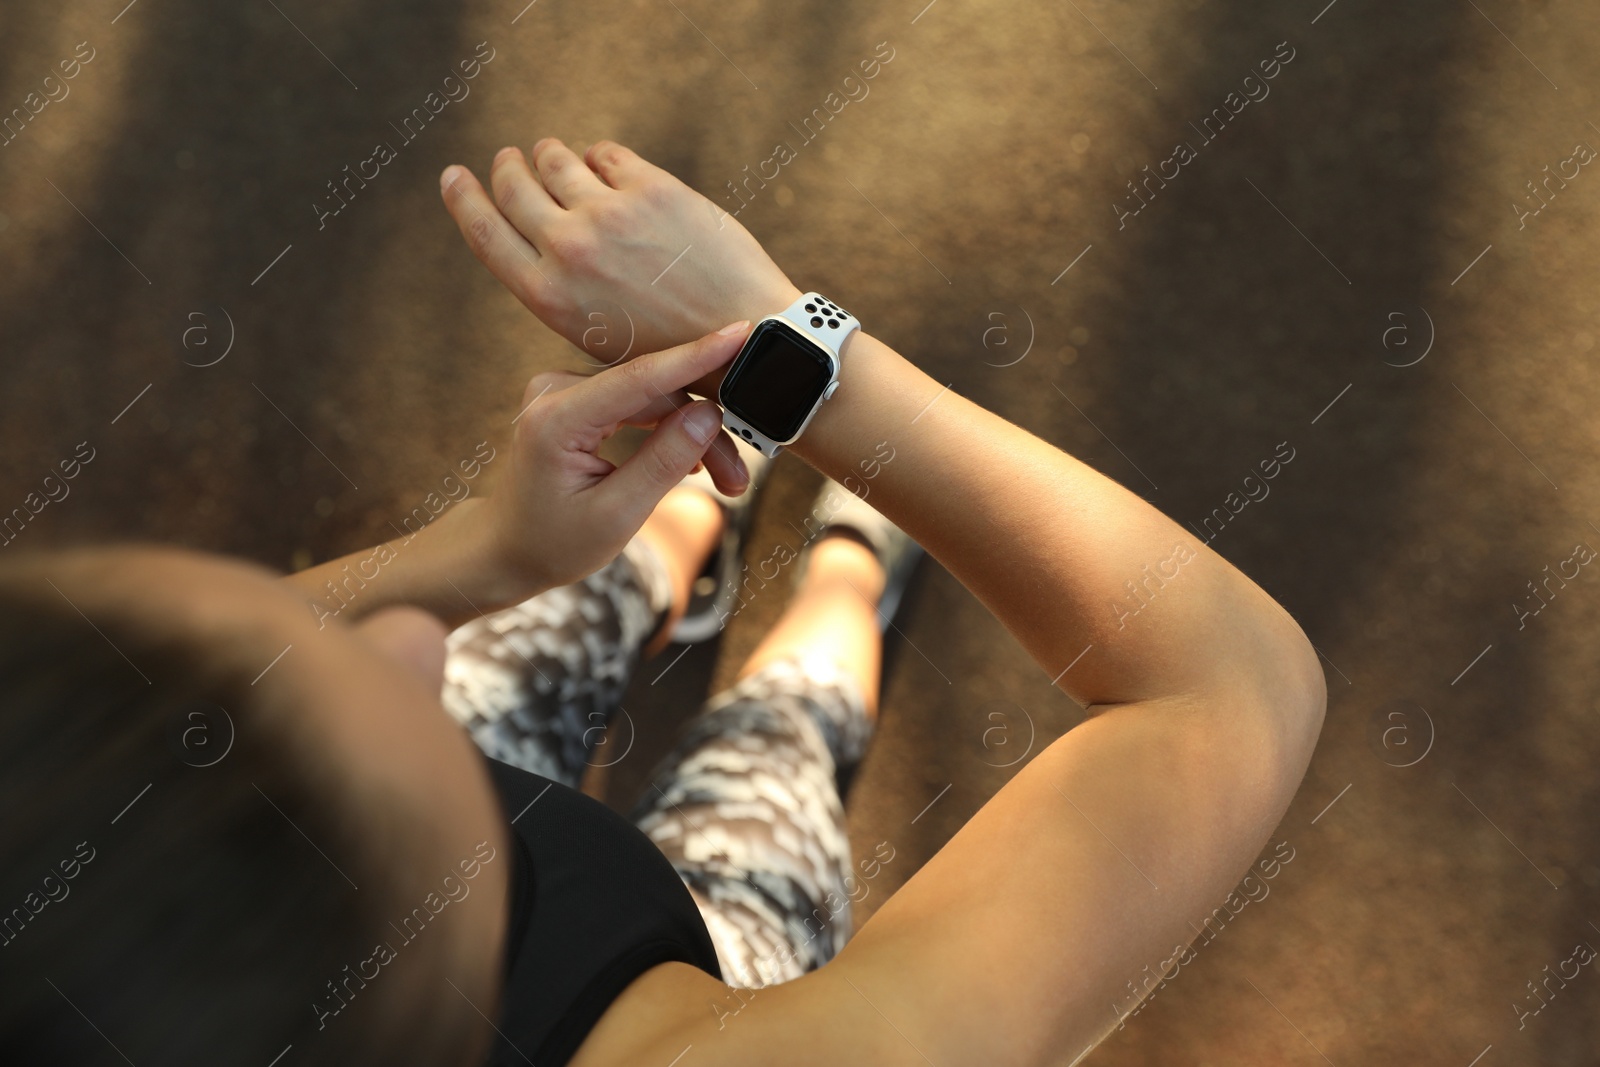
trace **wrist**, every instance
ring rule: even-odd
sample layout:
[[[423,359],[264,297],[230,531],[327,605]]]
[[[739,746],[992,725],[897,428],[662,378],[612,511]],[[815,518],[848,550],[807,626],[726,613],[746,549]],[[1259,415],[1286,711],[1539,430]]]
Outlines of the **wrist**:
[[[433,614],[452,628],[489,611],[514,604],[541,590],[536,579],[511,566],[498,544],[488,498],[466,498],[423,526],[400,534],[396,539],[350,553],[284,578],[285,583],[303,596],[321,625],[335,619],[352,624],[377,611],[399,605],[415,606]]]
[[[519,603],[545,588],[531,561],[525,560],[514,553],[502,532],[505,528],[492,497],[473,497],[460,501],[426,527],[395,543],[398,557],[406,563],[390,593],[396,600],[427,610],[453,628],[478,617]]]
[[[521,524],[502,507],[509,501],[495,495],[462,502],[477,504],[477,513],[463,512],[461,527],[455,532],[459,539],[458,550],[466,583],[462,585],[462,593],[471,598],[479,611],[486,613],[512,606],[553,587],[556,583],[550,580],[543,562],[530,548]]]
[[[940,392],[936,384],[897,352],[861,329],[845,340],[841,353],[838,390],[820,407],[800,439],[787,447],[806,463],[837,479],[855,471],[858,461],[876,454],[879,443],[886,441],[894,447],[905,442],[909,434],[924,429],[917,420],[921,409]]]

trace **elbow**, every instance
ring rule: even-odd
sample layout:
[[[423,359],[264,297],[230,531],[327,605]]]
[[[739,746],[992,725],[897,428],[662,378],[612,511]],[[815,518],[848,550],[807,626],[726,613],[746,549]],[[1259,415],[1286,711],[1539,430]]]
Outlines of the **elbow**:
[[[1301,769],[1308,765],[1324,723],[1327,701],[1326,677],[1319,654],[1301,629],[1296,624],[1284,638],[1282,651],[1276,660],[1278,669],[1274,687],[1279,695],[1277,703],[1281,709],[1281,724],[1287,752],[1299,756]]]
[[[1297,783],[1308,766],[1321,732],[1327,706],[1327,685],[1321,657],[1304,632],[1282,606],[1273,601],[1272,610],[1259,612],[1245,624],[1239,647],[1244,656],[1223,659],[1226,684],[1234,691],[1249,691],[1249,702],[1256,710],[1262,739],[1269,744],[1278,773],[1292,776]]]
[[[1240,796],[1254,799],[1250,807],[1268,827],[1278,823],[1300,789],[1313,758],[1325,717],[1327,693],[1320,657],[1298,626],[1273,626],[1270,639],[1259,645],[1248,675],[1235,671],[1233,707],[1244,710],[1241,729],[1251,751],[1237,778]]]

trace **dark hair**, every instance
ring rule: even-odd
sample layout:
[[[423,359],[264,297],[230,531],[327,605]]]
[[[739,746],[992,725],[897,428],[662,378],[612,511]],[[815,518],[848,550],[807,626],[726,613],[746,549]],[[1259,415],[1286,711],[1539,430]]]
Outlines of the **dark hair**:
[[[271,1063],[291,1046],[279,1066],[373,1062],[454,1065],[486,1045],[482,1018],[447,987],[438,969],[444,938],[420,938],[404,969],[351,987],[347,969],[372,956],[375,943],[395,940],[388,918],[410,909],[408,871],[434,866],[394,798],[352,796],[329,761],[281,716],[261,713],[265,698],[237,649],[242,637],[183,635],[178,627],[139,625],[136,610],[95,612],[93,624],[48,586],[0,575],[0,1059],[10,1065]],[[333,1005],[338,982],[350,1009],[329,1017],[316,1004]]]

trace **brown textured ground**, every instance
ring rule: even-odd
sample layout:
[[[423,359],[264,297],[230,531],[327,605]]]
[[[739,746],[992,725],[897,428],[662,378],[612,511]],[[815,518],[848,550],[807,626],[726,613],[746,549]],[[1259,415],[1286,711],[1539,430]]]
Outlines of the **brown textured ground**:
[[[1579,544],[1600,545],[1593,425],[1600,178],[1584,167],[1521,229],[1512,206],[1584,141],[1596,146],[1598,15],[1579,0],[1241,5],[1183,0],[1137,5],[950,0],[872,5],[617,2],[351,3],[23,2],[8,4],[0,44],[0,108],[16,107],[84,40],[95,57],[0,155],[1,506],[11,508],[83,440],[96,458],[18,540],[31,545],[134,535],[237,553],[282,567],[376,541],[482,438],[502,441],[526,374],[578,360],[472,263],[436,199],[437,170],[543,136],[622,139],[709,194],[758,160],[883,40],[896,58],[741,217],[801,285],[829,291],[944,382],[1081,456],[1181,520],[1198,522],[1285,440],[1296,457],[1213,543],[1294,612],[1328,660],[1330,708],[1321,749],[1278,835],[1296,850],[1266,899],[1250,907],[1089,1063],[1114,1064],[1576,1064],[1597,1062],[1600,980],[1585,970],[1533,1017],[1526,985],[1600,932],[1600,842],[1594,829],[1600,587],[1586,570],[1519,629],[1513,603]],[[910,594],[888,667],[883,728],[851,799],[855,841],[897,848],[866,905],[873,908],[1014,772],[1004,764],[1073,726],[1080,714],[955,581],[930,565]],[[678,718],[734,664],[782,602],[777,588],[754,602],[721,643],[689,654],[655,687],[649,667],[628,698],[639,742],[611,772],[609,798],[621,806]],[[450,107],[321,232],[311,204],[482,40],[496,51],[466,100]],[[1190,129],[1285,40],[1295,57],[1212,144]],[[750,550],[766,555],[816,486],[816,475],[783,459]],[[1199,154],[1122,230],[1112,206],[1181,139]],[[1376,721],[1396,699],[1427,709],[1436,739],[1415,709],[1384,747]]]

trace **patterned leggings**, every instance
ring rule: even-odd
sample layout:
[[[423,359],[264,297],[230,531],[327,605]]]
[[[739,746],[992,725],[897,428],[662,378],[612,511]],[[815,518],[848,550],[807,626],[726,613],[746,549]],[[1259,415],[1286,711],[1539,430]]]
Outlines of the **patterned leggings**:
[[[709,700],[671,753],[658,766],[631,817],[673,863],[698,905],[717,950],[725,981],[734,987],[755,988],[796,978],[835,957],[849,935],[855,887],[839,786],[860,760],[872,730],[858,684],[827,660],[803,657],[775,662]],[[605,728],[651,635],[663,624],[671,593],[665,568],[649,546],[636,538],[616,560],[580,583],[546,592],[515,607],[467,624],[450,635],[443,701],[488,755],[576,788],[587,765],[604,763]]]

